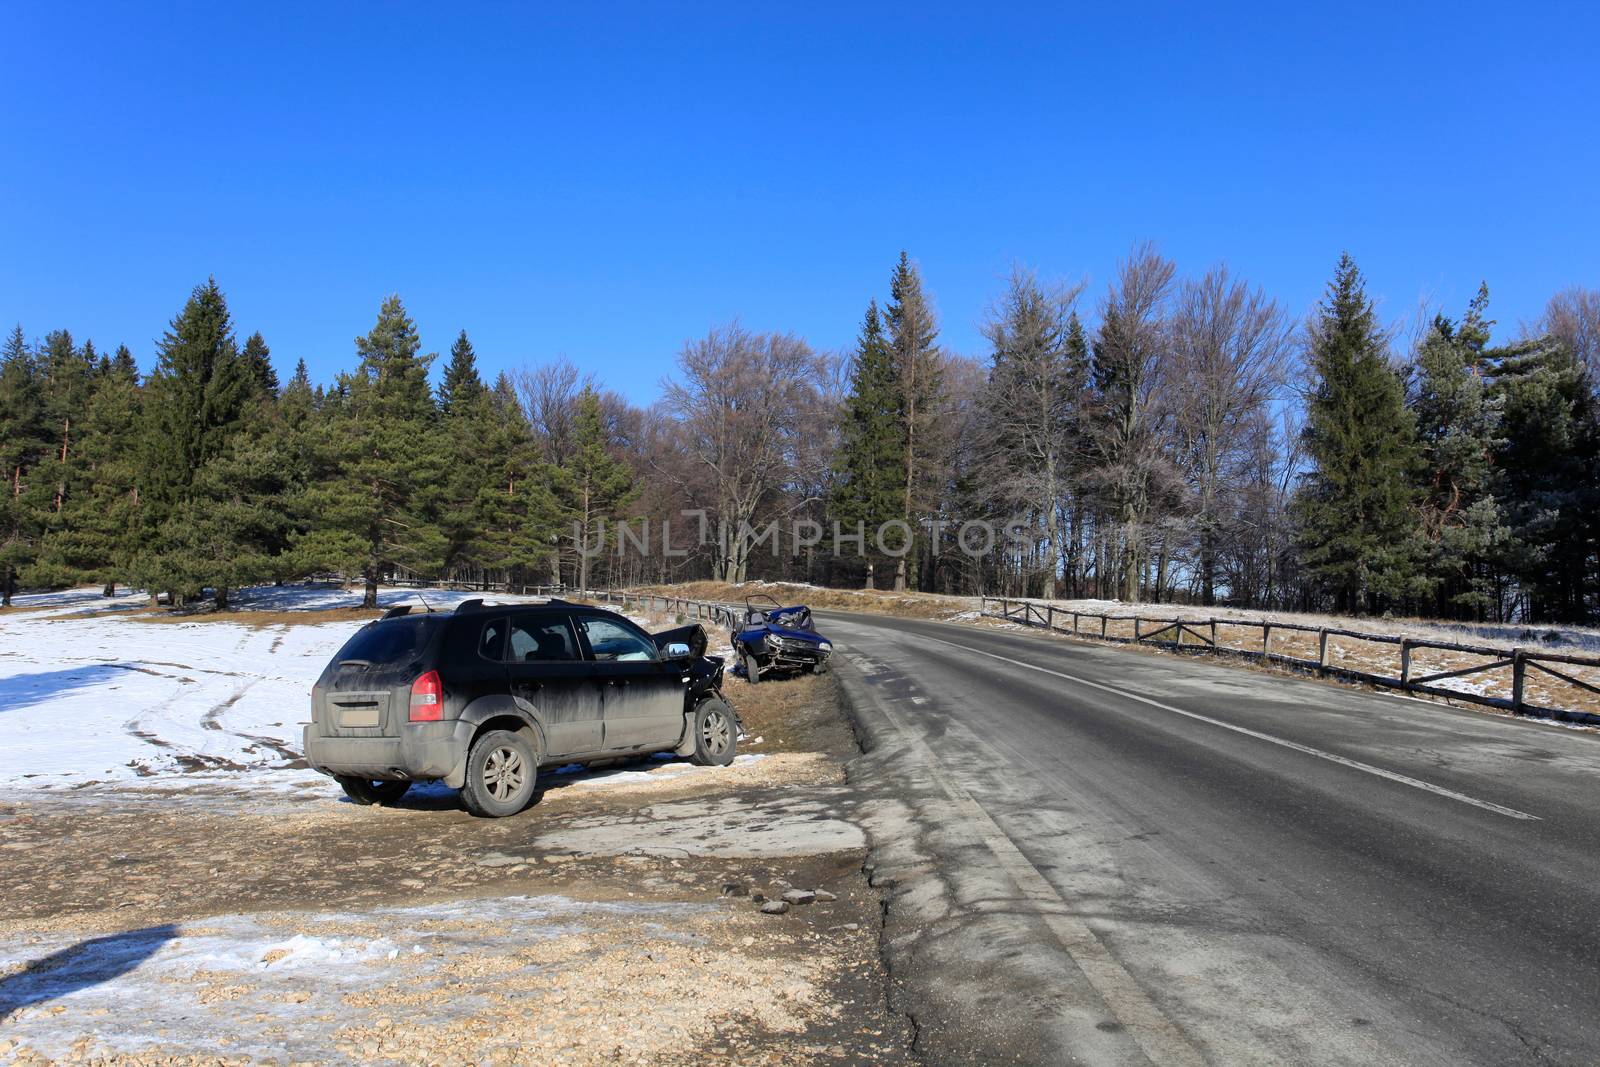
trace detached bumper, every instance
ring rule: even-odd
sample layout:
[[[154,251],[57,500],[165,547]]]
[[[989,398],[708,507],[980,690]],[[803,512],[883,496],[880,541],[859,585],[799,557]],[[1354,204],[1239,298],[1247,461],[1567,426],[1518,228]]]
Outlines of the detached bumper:
[[[450,778],[464,762],[474,728],[471,724],[456,720],[434,723],[408,723],[402,726],[400,736],[321,736],[318,724],[307,724],[303,736],[303,751],[312,768],[324,774],[370,778],[374,780],[425,780]]]

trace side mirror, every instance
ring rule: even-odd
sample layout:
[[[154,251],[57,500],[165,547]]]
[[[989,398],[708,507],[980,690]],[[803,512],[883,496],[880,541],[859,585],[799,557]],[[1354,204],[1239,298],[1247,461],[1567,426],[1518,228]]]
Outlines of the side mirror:
[[[665,657],[670,660],[685,659],[690,656],[690,649],[688,644],[681,642],[671,642],[666,645],[664,651]]]

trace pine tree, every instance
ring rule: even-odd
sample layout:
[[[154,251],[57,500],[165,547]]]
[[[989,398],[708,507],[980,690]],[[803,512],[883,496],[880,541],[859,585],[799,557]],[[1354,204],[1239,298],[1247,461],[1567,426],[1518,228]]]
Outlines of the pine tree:
[[[563,465],[552,472],[555,476],[553,488],[563,516],[570,524],[572,544],[577,557],[576,584],[581,591],[589,588],[591,559],[606,547],[605,529],[638,494],[631,467],[613,454],[614,444],[601,407],[599,395],[587,385],[579,396],[573,426],[571,454]]]
[[[439,405],[450,461],[443,490],[445,499],[440,522],[448,541],[443,562],[445,571],[465,580],[480,580],[487,569],[495,562],[479,512],[481,499],[499,479],[498,430],[495,410],[477,369],[474,350],[464,330],[456,338],[439,388]]]
[[[276,397],[280,388],[279,379],[270,359],[270,349],[259,331],[252,334],[246,341],[241,353],[242,370],[248,384],[246,388],[247,395],[253,399]]]
[[[309,527],[297,540],[296,554],[304,570],[325,569],[361,574],[365,583],[364,606],[376,607],[379,580],[393,568],[427,574],[440,570],[447,540],[439,525],[439,490],[448,456],[427,376],[434,355],[421,356],[417,329],[397,295],[385,298],[372,332],[355,340],[361,363],[355,372],[342,376],[334,396],[325,401],[326,424],[315,473],[301,501],[300,512],[311,520]]]
[[[1356,265],[1347,253],[1342,257],[1313,328],[1310,361],[1316,384],[1308,404],[1304,443],[1311,463],[1299,500],[1304,565],[1313,582],[1332,593],[1335,609],[1344,613],[1377,612],[1415,591],[1418,516],[1416,483],[1420,464],[1414,420],[1405,406],[1402,382],[1386,358],[1385,343]]]
[[[117,582],[125,578],[138,543],[140,522],[138,488],[140,469],[137,438],[141,396],[136,363],[126,346],[119,346],[115,356],[105,359],[81,426],[79,455],[82,471],[82,489],[69,495],[59,528],[52,530],[46,546],[46,555],[54,575],[61,580],[91,579],[101,583],[107,596],[113,594]]]
[[[1539,336],[1490,352],[1493,363],[1492,393],[1504,403],[1503,444],[1497,452],[1502,510],[1513,533],[1506,560],[1525,597],[1525,618],[1570,623],[1590,622],[1600,611],[1600,449],[1600,427],[1585,366],[1568,346],[1551,337]]]
[[[481,486],[475,512],[487,566],[511,575],[531,575],[547,564],[554,554],[553,544],[559,531],[558,507],[550,488],[550,468],[541,461],[535,436],[518,399],[510,377],[502,371],[488,396],[490,459],[486,466],[492,476]]]
[[[52,438],[51,457],[40,473],[51,482],[50,514],[57,517],[64,507],[78,467],[77,438],[93,386],[93,347],[76,348],[69,330],[56,330],[46,335],[39,359],[39,366],[46,419]]]
[[[1437,614],[1447,617],[1466,615],[1482,619],[1494,600],[1493,564],[1510,533],[1501,521],[1496,494],[1495,452],[1506,443],[1498,437],[1504,400],[1488,392],[1486,349],[1493,323],[1485,318],[1489,293],[1483,285],[1459,325],[1438,315],[1415,356],[1418,379],[1414,406],[1422,455],[1421,512],[1428,582],[1433,585]]]
[[[41,474],[50,454],[52,440],[42,388],[32,352],[25,341],[21,326],[15,327],[0,354],[0,473],[5,480],[0,492],[0,606],[9,606],[20,574],[36,559],[50,495],[48,480]]]
[[[1057,566],[1067,534],[1060,505],[1067,486],[1067,452],[1072,417],[1081,399],[1066,345],[1070,294],[1049,294],[1031,273],[1018,270],[984,330],[994,348],[983,400],[985,435],[983,443],[992,477],[990,497],[1010,514],[1028,513],[1034,525],[1034,552],[1022,564],[1043,574],[1041,596],[1054,598]]]
[[[901,504],[899,517],[915,531],[920,513],[920,502],[925,498],[934,445],[933,428],[943,406],[943,361],[937,345],[938,323],[923,291],[921,275],[903,250],[891,278],[891,301],[887,310],[887,336],[893,363],[903,451],[903,475],[900,481]],[[894,587],[897,592],[907,588],[907,561],[920,540],[913,536],[913,551],[897,559]]]
[[[840,443],[833,462],[833,489],[828,510],[843,529],[855,529],[858,523],[867,533],[866,589],[874,588],[875,561],[871,552],[873,532],[885,523],[902,516],[903,503],[904,439],[893,361],[876,300],[869,303],[852,362],[849,389],[840,418]]]
[[[202,468],[222,456],[241,427],[244,412],[258,381],[251,379],[238,348],[225,298],[213,278],[196,288],[158,346],[158,364],[146,383],[141,433],[140,509],[144,540],[134,557],[133,578],[150,591],[169,590],[175,602],[199,595],[207,584],[213,584],[225,600],[227,576],[208,574],[206,569],[228,550],[216,549],[196,554],[193,536],[186,526],[195,521],[195,481]]]
[[[452,345],[449,362],[446,367],[439,391],[439,406],[441,413],[448,417],[458,402],[469,407],[477,402],[486,391],[476,367],[475,352],[466,332],[462,330]]]

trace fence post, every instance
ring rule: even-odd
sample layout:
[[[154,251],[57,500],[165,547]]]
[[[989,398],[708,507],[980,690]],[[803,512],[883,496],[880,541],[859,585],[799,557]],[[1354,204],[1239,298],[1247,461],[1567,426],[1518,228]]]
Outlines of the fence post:
[[[1079,624],[1080,614],[1075,611],[1072,614],[1072,633],[1075,637],[1079,631]]]
[[[1209,620],[1211,650],[1216,654],[1218,647],[1218,625],[1217,621],[1214,617]]]
[[[1270,623],[1263,623],[1263,661],[1270,660],[1272,654],[1271,649],[1271,633],[1272,627]]]
[[[1326,676],[1329,668],[1328,639],[1328,630],[1324,627],[1318,630],[1318,672],[1320,676]]]
[[[1412,651],[1411,640],[1407,638],[1401,638],[1401,674],[1400,679],[1402,688],[1409,688],[1410,684]]]
[[[1047,606],[1046,628],[1054,630],[1054,621],[1055,607],[1052,605]]]
[[[1108,616],[1104,615],[1100,615],[1100,637],[1103,641],[1107,638]]]
[[[1134,626],[1134,641],[1136,644],[1141,642],[1141,617],[1135,616],[1133,620]]]
[[[1515,714],[1523,714],[1526,668],[1525,651],[1520,648],[1513,648],[1512,653],[1512,666],[1513,670],[1512,691],[1512,707]]]

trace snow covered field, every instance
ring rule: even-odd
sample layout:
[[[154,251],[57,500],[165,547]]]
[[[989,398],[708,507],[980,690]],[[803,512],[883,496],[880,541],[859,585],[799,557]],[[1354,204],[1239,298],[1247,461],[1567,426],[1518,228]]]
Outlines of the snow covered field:
[[[0,613],[0,791],[100,789],[333,795],[327,778],[304,767],[299,747],[312,684],[338,648],[362,625],[360,590],[318,585],[253,588],[239,593],[233,612],[184,618],[150,606],[144,594],[123,592],[108,600],[95,588],[19,597],[13,610]],[[578,775],[576,767],[563,770],[584,786],[631,784],[646,778],[646,771],[604,771]],[[434,609],[447,609],[479,593],[427,591],[422,594]],[[380,589],[381,607],[418,602],[415,590]],[[692,774],[699,769],[678,761],[650,769],[648,776]],[[674,625],[674,620],[633,617],[649,630]],[[725,635],[712,633],[712,654],[729,655]],[[495,594],[490,599],[503,602],[540,600]],[[326,622],[327,611],[350,616]]]
[[[333,654],[362,624],[362,620],[318,621],[315,612],[359,607],[362,592],[331,586],[289,586],[245,590],[234,613],[183,620],[151,613],[146,596],[126,593],[107,601],[94,589],[16,598],[18,610],[0,613],[0,789],[58,789],[107,783],[124,788],[183,789],[212,786],[279,790],[326,789],[327,779],[300,765],[301,728],[309,716],[309,688]],[[416,601],[412,590],[384,589],[379,596],[382,607]],[[474,593],[424,593],[435,608],[451,607]],[[308,621],[263,621],[273,620],[304,611]]]

